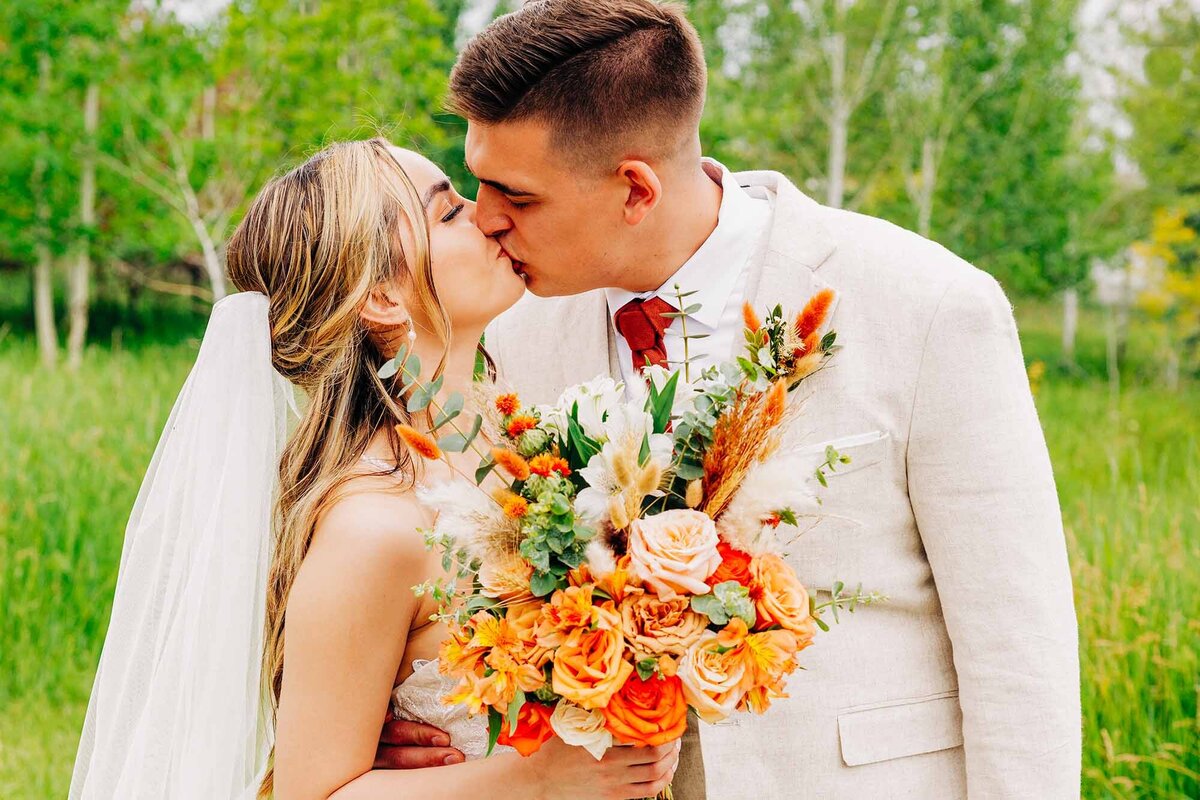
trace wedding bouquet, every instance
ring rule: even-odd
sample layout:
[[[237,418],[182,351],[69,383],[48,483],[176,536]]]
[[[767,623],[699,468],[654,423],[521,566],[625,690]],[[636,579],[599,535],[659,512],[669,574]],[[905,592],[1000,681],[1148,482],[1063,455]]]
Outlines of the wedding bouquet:
[[[498,394],[465,426],[461,396],[435,406],[439,383],[422,385],[413,358],[401,352],[381,375],[402,374],[411,411],[430,410],[433,436],[404,425],[397,430],[411,449],[429,459],[474,447],[483,457],[477,471],[422,490],[422,500],[438,511],[436,526],[425,534],[428,545],[443,549],[443,565],[455,580],[428,583],[416,591],[434,593],[451,632],[440,651],[440,670],[460,681],[446,701],[488,716],[489,745],[506,744],[529,756],[554,734],[600,758],[613,743],[659,745],[683,735],[689,708],[709,723],[740,710],[762,713],[784,693],[787,677],[798,667],[797,654],[811,644],[824,612],[880,599],[834,586],[830,601],[818,605],[781,555],[802,519],[817,512],[816,485],[848,458],[828,449],[820,466],[780,448],[781,432],[799,413],[788,393],[833,357],[836,334],[822,331],[834,295],[827,291],[817,294],[794,320],[776,306],[762,319],[745,307],[745,355],[690,379],[690,363],[674,371],[649,366],[646,384],[630,394],[608,377],[569,387],[555,405],[526,409],[515,394]],[[486,425],[491,446],[479,446]]]

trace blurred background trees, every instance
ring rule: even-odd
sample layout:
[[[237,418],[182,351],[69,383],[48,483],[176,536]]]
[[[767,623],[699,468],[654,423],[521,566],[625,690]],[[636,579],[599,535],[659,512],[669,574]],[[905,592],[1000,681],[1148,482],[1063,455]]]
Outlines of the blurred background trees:
[[[1165,379],[1174,384],[1198,370],[1197,250],[1200,89],[1197,9],[1191,0],[1116,5],[1104,0],[878,0],[689,0],[690,11],[706,43],[712,85],[702,133],[707,151],[733,167],[780,169],[820,202],[889,218],[943,244],[999,278],[1013,295],[1062,299],[1062,363],[1072,364],[1079,306],[1108,303],[1091,278],[1117,282],[1118,340],[1131,324],[1146,325],[1162,341]],[[464,37],[515,3],[493,0],[174,0],[32,0],[0,9],[0,197],[0,310],[13,328],[36,337],[44,364],[80,364],[87,341],[108,342],[195,318],[224,293],[223,241],[262,182],[332,140],[383,134],[428,153],[471,193],[475,185],[462,166],[463,122],[440,111],[449,69]],[[1118,36],[1102,43],[1120,54],[1099,56],[1086,20],[1117,21]],[[1088,93],[1098,75],[1117,90],[1103,105]]]

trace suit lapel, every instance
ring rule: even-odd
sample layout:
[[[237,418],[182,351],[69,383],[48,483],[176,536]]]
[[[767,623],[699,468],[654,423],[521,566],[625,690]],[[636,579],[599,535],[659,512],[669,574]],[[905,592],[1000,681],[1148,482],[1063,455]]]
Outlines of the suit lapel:
[[[774,172],[759,171],[736,174],[739,183],[753,193],[774,195],[774,211],[765,249],[758,264],[751,264],[745,294],[759,314],[776,305],[782,305],[787,313],[796,314],[812,296],[829,285],[817,272],[835,251],[836,241],[820,219],[820,205],[794,187],[784,176]],[[735,349],[741,349],[741,337],[737,337]]]

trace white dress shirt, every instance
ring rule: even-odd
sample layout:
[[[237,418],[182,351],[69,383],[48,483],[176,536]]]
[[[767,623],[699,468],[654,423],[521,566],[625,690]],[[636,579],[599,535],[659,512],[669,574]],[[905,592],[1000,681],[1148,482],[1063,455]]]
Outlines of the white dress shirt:
[[[706,173],[723,188],[717,226],[697,251],[657,290],[638,294],[617,288],[606,288],[607,304],[616,342],[622,378],[628,386],[636,376],[629,345],[616,329],[613,317],[630,300],[660,297],[677,309],[699,304],[700,308],[685,318],[688,337],[704,333],[708,338],[690,340],[687,354],[693,361],[689,373],[694,380],[703,369],[730,358],[742,330],[742,310],[748,260],[769,227],[772,214],[769,199],[752,197],[739,185],[731,172],[714,160],[705,158],[703,164]],[[684,361],[683,319],[674,319],[664,335],[669,369],[679,369]],[[676,295],[676,283],[682,293],[697,292],[679,301]]]

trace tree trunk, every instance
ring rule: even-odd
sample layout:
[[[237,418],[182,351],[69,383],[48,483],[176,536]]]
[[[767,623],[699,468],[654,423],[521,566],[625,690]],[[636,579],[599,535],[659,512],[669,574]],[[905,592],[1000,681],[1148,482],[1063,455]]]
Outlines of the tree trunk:
[[[96,168],[95,143],[99,112],[99,84],[92,83],[87,86],[84,108],[84,151],[82,157],[80,199],[80,222],[82,230],[69,283],[69,306],[68,365],[74,370],[81,365],[87,330],[91,263],[91,240],[95,223]]]
[[[918,234],[929,239],[931,232],[932,210],[937,180],[937,164],[934,140],[927,135],[923,140],[922,147],[922,159],[920,183],[920,192],[918,208]]]
[[[1076,362],[1076,339],[1078,323],[1079,299],[1078,289],[1074,287],[1064,290],[1063,300],[1062,352],[1065,362],[1073,366]]]
[[[35,326],[41,362],[46,368],[53,368],[57,361],[58,343],[53,304],[53,284],[54,262],[49,243],[50,233],[50,208],[46,183],[46,175],[48,168],[46,153],[49,147],[48,138],[44,132],[38,138],[39,151],[34,164],[31,184],[35,200],[37,224],[36,243],[36,262],[34,274],[34,308]],[[44,101],[49,90],[51,59],[47,53],[40,53],[39,58],[39,90]]]
[[[848,131],[848,126],[851,110],[845,82],[846,51],[844,34],[836,33],[830,37],[831,101],[829,124],[829,148],[827,168],[827,191],[826,204],[835,208],[841,208],[844,202]]]
[[[226,287],[224,277],[224,268],[216,244],[213,240],[204,221],[198,218],[193,218],[192,223],[193,229],[201,245],[205,269],[213,296],[214,303],[220,300],[226,296]]]
[[[217,90],[215,86],[209,86],[204,89],[202,97],[202,115],[201,136],[204,141],[213,141],[215,137],[215,117],[217,98]]]

